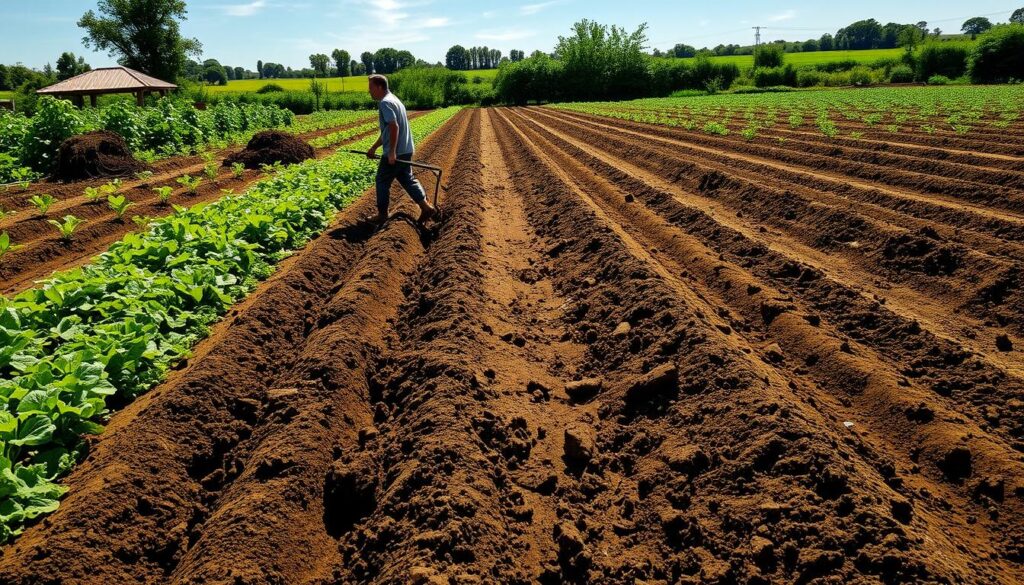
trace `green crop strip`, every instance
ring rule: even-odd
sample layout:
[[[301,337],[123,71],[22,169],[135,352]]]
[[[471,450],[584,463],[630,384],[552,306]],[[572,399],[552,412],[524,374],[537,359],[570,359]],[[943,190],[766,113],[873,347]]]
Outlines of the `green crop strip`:
[[[239,195],[187,209],[177,207],[173,215],[154,221],[146,232],[127,236],[87,266],[55,275],[11,299],[0,297],[0,543],[20,533],[26,522],[57,509],[65,488],[55,481],[72,467],[81,454],[81,435],[100,433],[109,414],[107,399],[115,395],[124,402],[151,388],[208,333],[209,327],[273,271],[273,265],[323,231],[334,213],[354,200],[373,183],[376,162],[360,157],[338,155],[290,167]],[[421,140],[453,116],[460,108],[444,108],[411,122],[414,137]],[[372,139],[368,138],[353,147],[366,149]]]
[[[350,139],[361,134],[373,130],[379,123],[375,120],[347,129],[332,133],[328,135],[316,138],[308,142],[315,148],[323,148],[331,146]]]
[[[965,135],[978,128],[1005,128],[1018,121],[1024,106],[1024,86],[1012,86],[888,88],[724,95],[645,99],[623,102],[601,102],[561,104],[548,107],[645,123],[680,127],[688,130],[727,127],[730,118],[743,116],[749,129],[797,128],[814,119],[824,136],[837,137],[839,130],[834,120],[842,119],[885,129],[893,133],[928,126],[934,130]]]

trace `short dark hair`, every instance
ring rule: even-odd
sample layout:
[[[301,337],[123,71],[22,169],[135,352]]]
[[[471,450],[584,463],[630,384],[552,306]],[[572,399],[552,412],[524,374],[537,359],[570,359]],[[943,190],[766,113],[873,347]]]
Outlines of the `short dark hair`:
[[[368,77],[370,83],[374,85],[382,88],[386,91],[389,91],[389,85],[387,77],[383,75],[379,74],[373,74]]]

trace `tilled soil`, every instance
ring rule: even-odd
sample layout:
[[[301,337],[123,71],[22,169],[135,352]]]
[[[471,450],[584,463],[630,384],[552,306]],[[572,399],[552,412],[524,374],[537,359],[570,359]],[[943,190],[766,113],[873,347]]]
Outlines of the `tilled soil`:
[[[1024,579],[1024,407],[1021,347],[1021,196],[1008,166],[971,170],[937,163],[923,183],[912,180],[924,171],[881,156],[874,170],[846,174],[846,165],[868,164],[858,148],[836,149],[832,167],[798,145],[764,145],[545,109],[466,109],[428,140],[416,157],[445,168],[442,223],[418,229],[408,200],[376,234],[358,219],[374,210],[368,194],[235,310],[172,378],[119,413],[67,481],[69,492],[58,511],[29,530],[0,556],[0,583],[453,583],[1014,583]]]

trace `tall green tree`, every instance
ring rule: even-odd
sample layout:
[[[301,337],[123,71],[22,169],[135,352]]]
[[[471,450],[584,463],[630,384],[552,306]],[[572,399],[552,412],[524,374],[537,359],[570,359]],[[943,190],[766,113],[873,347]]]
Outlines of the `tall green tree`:
[[[963,23],[961,31],[965,34],[971,34],[972,40],[976,39],[977,35],[984,33],[993,27],[993,25],[989,19],[984,17],[973,17]]]
[[[1019,8],[1013,12],[1009,20],[1010,23],[1015,24],[1020,24],[1024,25],[1024,8]]]
[[[450,47],[446,54],[445,64],[448,69],[455,70],[465,70],[469,69],[468,65],[469,57],[469,53],[467,49],[460,45],[455,45]]]
[[[259,76],[259,80],[264,78],[264,64],[262,60],[258,60],[257,65],[257,72]]]
[[[308,57],[312,68],[316,75],[322,77],[327,77],[330,64],[330,58],[325,54],[320,53],[316,54],[313,54]]]
[[[57,80],[64,80],[91,70],[91,66],[85,62],[83,57],[77,57],[71,52],[65,52],[57,59],[56,66]]]
[[[336,65],[338,77],[346,77],[351,75],[350,60],[350,55],[348,51],[339,49],[335,49],[331,55]]]
[[[647,59],[644,52],[647,42],[646,23],[641,25],[632,33],[613,25],[609,27],[584,18],[572,26],[573,34],[567,37],[559,36],[555,51],[557,58],[563,63],[563,80],[566,86],[566,92],[571,93],[578,99],[594,99],[608,96],[625,97],[641,95],[647,79]]]
[[[188,55],[200,55],[201,43],[195,38],[185,38],[181,35],[179,21],[185,20],[187,12],[185,0],[99,0],[96,12],[88,10],[77,23],[87,32],[82,42],[86,47],[104,51],[116,58],[120,64],[164,80],[175,80],[181,73]]]
[[[360,56],[362,66],[363,64],[364,72],[367,74],[375,73],[374,64],[374,54],[367,51],[364,51]]]

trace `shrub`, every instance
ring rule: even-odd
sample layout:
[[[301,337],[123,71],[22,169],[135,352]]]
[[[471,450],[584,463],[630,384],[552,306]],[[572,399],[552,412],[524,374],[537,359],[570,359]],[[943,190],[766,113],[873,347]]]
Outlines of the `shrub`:
[[[494,82],[495,93],[502,102],[524,105],[530,101],[558,101],[561,97],[561,83],[562,63],[552,59],[546,55],[542,54],[513,63],[506,63],[501,66]]]
[[[755,86],[761,88],[777,86],[788,86],[792,87],[797,85],[797,72],[791,64],[784,67],[764,68],[755,69],[753,79]]]
[[[822,72],[831,73],[848,71],[860,65],[859,61],[848,59],[846,60],[841,60],[822,63],[815,65],[816,69]]]
[[[755,69],[760,68],[777,68],[782,66],[784,61],[784,52],[782,46],[775,44],[762,45],[756,48],[753,55]]]
[[[870,68],[864,66],[860,66],[849,71],[849,80],[851,85],[862,86],[868,86],[874,84],[874,79],[872,71]]]
[[[441,67],[414,67],[404,69],[390,76],[389,80],[393,91],[400,96],[404,103],[411,108],[431,108],[470,103],[473,95],[468,91],[466,77],[460,72]]]
[[[907,65],[897,65],[891,69],[889,76],[889,83],[912,83],[915,79],[915,75],[913,69]]]
[[[1004,83],[1014,80],[1024,79],[1024,25],[1019,24],[997,25],[987,32],[979,36],[978,41],[969,58],[968,74],[975,83]]]
[[[917,77],[921,79],[928,79],[933,76],[938,75],[952,79],[964,75],[967,69],[967,61],[971,48],[970,44],[951,42],[933,43],[926,44],[922,47],[916,57],[917,65]]]
[[[927,81],[927,85],[948,85],[951,81],[949,78],[943,75],[934,75],[929,77]]]
[[[797,86],[802,88],[818,86],[823,84],[825,75],[816,69],[810,68],[812,69],[800,69],[797,73]]]
[[[258,94],[263,94],[281,92],[285,91],[281,85],[273,83],[268,83],[259,88],[256,92]]]

